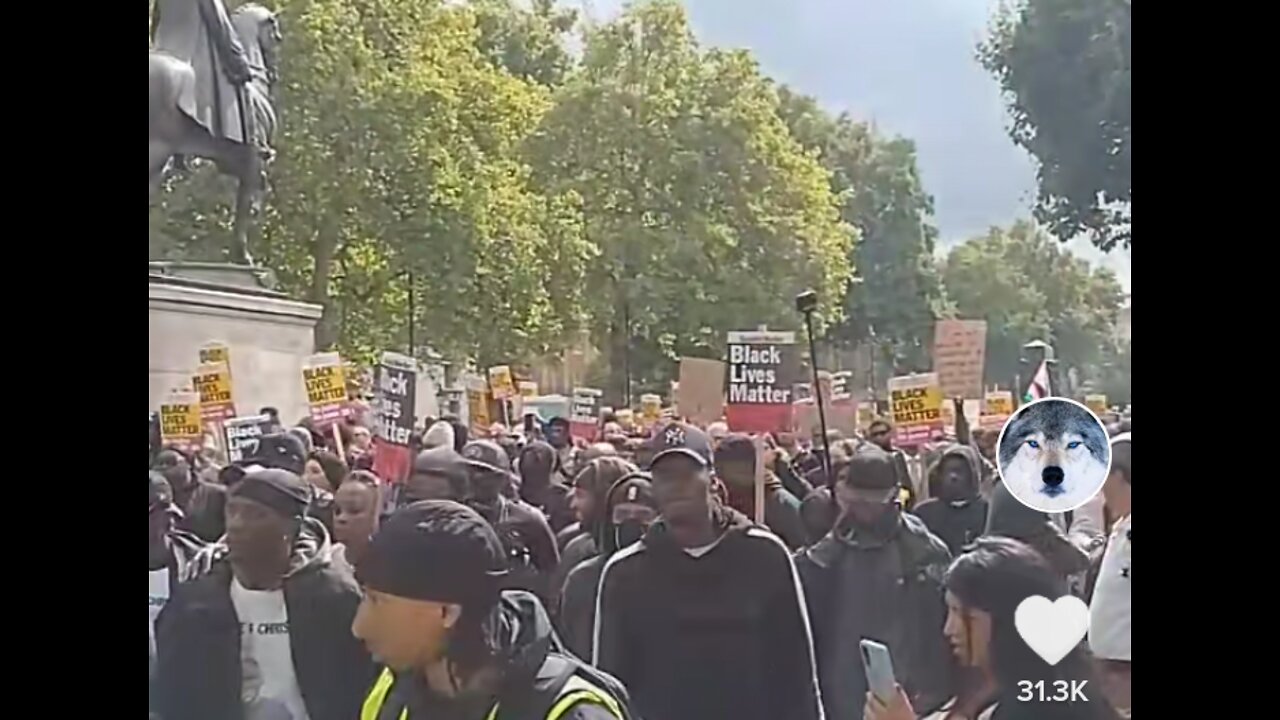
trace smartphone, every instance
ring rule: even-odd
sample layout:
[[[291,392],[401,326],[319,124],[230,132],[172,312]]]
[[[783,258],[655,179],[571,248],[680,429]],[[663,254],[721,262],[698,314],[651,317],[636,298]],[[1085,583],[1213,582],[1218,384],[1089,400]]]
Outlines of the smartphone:
[[[890,702],[895,695],[896,682],[889,650],[884,644],[872,640],[862,639],[860,645],[863,663],[869,690],[878,698],[886,703]]]

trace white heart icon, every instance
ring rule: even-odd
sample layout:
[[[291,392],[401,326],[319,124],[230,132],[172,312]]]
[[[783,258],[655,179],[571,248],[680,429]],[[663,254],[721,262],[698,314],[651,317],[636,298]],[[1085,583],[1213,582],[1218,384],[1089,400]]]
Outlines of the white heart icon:
[[[1019,604],[1015,612],[1015,627],[1028,646],[1050,666],[1056,665],[1078,644],[1088,631],[1089,613],[1087,605],[1079,598],[1069,595],[1051,601],[1044,596],[1029,596]]]

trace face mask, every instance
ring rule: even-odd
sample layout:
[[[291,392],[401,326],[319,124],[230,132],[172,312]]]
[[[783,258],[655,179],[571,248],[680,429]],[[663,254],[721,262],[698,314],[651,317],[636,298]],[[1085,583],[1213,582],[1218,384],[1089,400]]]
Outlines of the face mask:
[[[642,538],[646,530],[646,525],[640,521],[632,520],[628,520],[616,525],[614,529],[614,535],[617,548],[621,549],[637,542]]]

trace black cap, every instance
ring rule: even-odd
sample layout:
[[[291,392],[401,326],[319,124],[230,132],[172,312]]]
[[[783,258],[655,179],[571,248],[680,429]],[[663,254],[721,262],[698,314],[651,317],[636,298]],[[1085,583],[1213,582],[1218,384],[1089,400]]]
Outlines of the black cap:
[[[249,472],[229,493],[230,497],[241,497],[253,500],[271,508],[286,517],[299,517],[304,515],[312,497],[312,488],[296,474],[282,469],[266,469]]]
[[[710,465],[712,453],[710,440],[704,432],[695,426],[685,423],[671,423],[658,429],[650,440],[649,449],[653,453],[650,466],[656,465],[662,458],[678,454],[692,458],[704,467]]]
[[[505,552],[494,530],[476,511],[462,504],[446,500],[422,500],[399,509],[382,523],[356,567],[356,578],[362,586],[402,598],[469,605],[496,603],[500,581],[506,570]]]
[[[470,467],[505,474],[511,474],[511,466],[508,454],[497,443],[487,440],[477,440],[467,443],[464,447],[462,452],[463,462]]]
[[[641,472],[633,472],[619,479],[609,490],[607,498],[607,506],[610,510],[617,505],[625,503],[631,503],[643,505],[658,510],[658,505],[652,489],[652,478],[649,474]]]
[[[850,487],[873,490],[887,490],[898,486],[900,482],[891,456],[879,447],[872,444],[866,443],[858,447],[848,461],[840,475],[840,480]]]
[[[451,445],[443,445],[420,452],[413,463],[413,474],[427,474],[443,477],[451,481],[463,482],[467,480],[467,464],[462,456],[456,452]]]
[[[259,465],[264,468],[284,470],[299,476],[304,475],[307,453],[301,440],[289,433],[273,433],[260,437],[257,448],[250,457],[246,457],[240,464],[245,465]]]

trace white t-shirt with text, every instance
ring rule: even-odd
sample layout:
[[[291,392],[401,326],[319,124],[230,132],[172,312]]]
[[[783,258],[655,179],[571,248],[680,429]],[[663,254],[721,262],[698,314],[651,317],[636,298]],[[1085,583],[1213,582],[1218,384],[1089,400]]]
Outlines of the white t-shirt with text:
[[[1116,521],[1103,556],[1090,607],[1089,644],[1094,655],[1102,659],[1131,661],[1131,593],[1131,515]]]
[[[155,641],[154,629],[157,618],[170,596],[170,571],[168,566],[157,570],[149,571],[149,636],[153,650]]]
[[[246,720],[309,720],[293,664],[286,604],[281,590],[263,591],[247,589],[233,578],[230,593],[241,630],[242,698]]]

